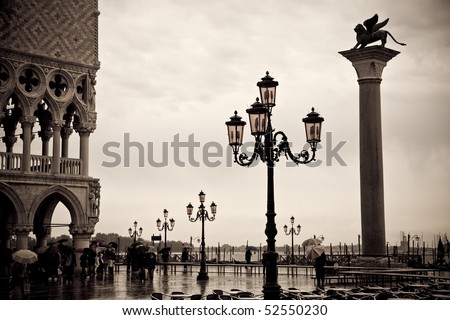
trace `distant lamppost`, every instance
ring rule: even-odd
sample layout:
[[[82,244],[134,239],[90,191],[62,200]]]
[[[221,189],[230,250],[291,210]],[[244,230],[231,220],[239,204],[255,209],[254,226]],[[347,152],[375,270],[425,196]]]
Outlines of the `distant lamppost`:
[[[129,228],[128,231],[131,238],[133,238],[134,242],[135,244],[137,240],[137,238],[141,237],[143,230],[142,226],[141,228],[140,226],[139,231],[137,231],[137,226],[138,224],[136,220],[134,223],[134,232],[132,228]]]
[[[174,227],[175,223],[175,221],[173,218],[169,219],[169,224],[167,221],[168,216],[168,212],[165,208],[163,211],[164,219],[166,220],[162,223],[160,219],[158,218],[156,221],[158,230],[161,231],[165,230],[164,231],[164,237],[165,247],[167,247],[167,231],[172,231]]]
[[[300,234],[301,226],[299,225],[298,224],[296,228],[294,228],[294,223],[295,219],[293,216],[290,218],[291,228],[287,228],[289,227],[286,225],[284,225],[284,231],[286,235],[291,235],[291,261],[295,263],[294,248],[294,235],[298,235]]]
[[[263,287],[264,299],[269,300],[279,300],[281,288],[277,282],[278,274],[278,269],[277,265],[278,255],[275,249],[277,231],[275,221],[274,180],[274,166],[282,154],[297,164],[306,164],[314,161],[318,143],[320,143],[321,125],[324,120],[314,109],[303,119],[306,132],[306,140],[310,144],[312,153],[311,158],[308,151],[304,150],[297,154],[292,152],[286,135],[281,131],[274,132],[271,122],[272,110],[275,104],[277,82],[268,73],[257,83],[260,93],[261,103],[258,99],[246,111],[249,115],[251,134],[256,138],[253,153],[250,157],[245,153],[238,153],[242,142],[245,123],[236,111],[227,123],[229,143],[233,151],[235,162],[242,166],[250,166],[258,157],[267,165],[267,221],[265,231],[267,238],[267,250],[264,256],[266,263],[265,283]]]
[[[190,202],[187,206],[187,212],[189,221],[194,222],[200,219],[202,224],[201,245],[201,251],[200,270],[196,280],[209,280],[208,274],[206,270],[205,241],[205,220],[214,221],[217,208],[217,206],[213,201],[210,206],[212,217],[210,217],[208,212],[205,208],[204,204],[205,198],[205,194],[202,190],[199,194],[200,205],[198,209],[196,217],[192,217],[193,207]]]

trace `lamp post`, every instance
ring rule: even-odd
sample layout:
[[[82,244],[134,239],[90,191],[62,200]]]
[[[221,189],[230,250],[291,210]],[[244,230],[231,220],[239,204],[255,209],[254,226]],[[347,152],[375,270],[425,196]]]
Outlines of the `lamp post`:
[[[300,234],[301,226],[299,225],[298,224],[296,228],[294,228],[294,223],[295,219],[293,216],[290,218],[291,228],[287,228],[289,227],[286,225],[284,225],[284,231],[286,235],[291,235],[291,261],[295,263],[294,248],[294,235],[298,235]]]
[[[265,254],[266,268],[265,283],[263,287],[264,299],[269,300],[280,300],[280,287],[277,282],[278,274],[277,263],[278,255],[275,250],[275,239],[277,232],[275,221],[274,182],[274,166],[282,154],[297,164],[306,164],[315,160],[315,153],[317,149],[317,145],[320,141],[321,123],[325,120],[313,109],[303,120],[306,132],[306,140],[310,144],[312,155],[306,150],[302,150],[299,154],[295,154],[291,151],[287,136],[281,131],[274,132],[271,122],[272,110],[275,104],[277,82],[268,73],[257,83],[260,93],[261,102],[257,99],[246,112],[249,116],[251,134],[256,138],[253,153],[250,157],[245,153],[238,153],[242,143],[245,123],[236,111],[227,123],[229,143],[233,151],[235,162],[242,166],[250,166],[258,157],[267,165],[267,221],[265,231],[267,238],[267,250]]]
[[[206,270],[205,245],[205,220],[214,221],[217,208],[217,206],[213,201],[210,206],[212,217],[210,217],[208,212],[205,208],[204,204],[205,198],[205,194],[202,190],[199,194],[200,205],[198,208],[197,215],[194,217],[192,217],[193,207],[190,202],[187,206],[187,212],[189,221],[194,222],[200,219],[202,224],[201,243],[201,251],[200,270],[196,280],[209,280],[208,274]]]
[[[158,218],[156,221],[158,230],[161,231],[165,230],[164,231],[164,237],[165,247],[167,247],[167,231],[172,231],[174,227],[175,223],[175,221],[173,218],[169,219],[169,224],[167,221],[168,216],[168,212],[165,208],[163,211],[164,219],[166,220],[162,223],[160,219]]]
[[[136,220],[134,223],[134,232],[132,228],[129,228],[128,231],[131,238],[133,238],[134,241],[132,242],[136,243],[137,239],[137,238],[141,237],[143,230],[142,226],[141,228],[140,226],[139,231],[137,231],[137,226],[138,224]]]

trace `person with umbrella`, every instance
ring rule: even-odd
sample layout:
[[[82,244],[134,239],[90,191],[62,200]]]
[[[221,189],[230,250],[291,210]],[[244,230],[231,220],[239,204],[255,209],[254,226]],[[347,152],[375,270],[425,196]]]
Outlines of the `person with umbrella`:
[[[316,274],[316,276],[318,287],[322,288],[324,287],[325,277],[325,268],[327,261],[326,255],[325,252],[322,252],[321,255],[316,258],[315,259],[314,265]]]
[[[65,247],[60,249],[64,250],[62,252],[62,258],[63,276],[64,274],[66,284],[73,284],[73,280],[74,270],[76,265],[76,261],[75,250],[73,247],[66,246],[62,246]]]
[[[11,267],[11,280],[10,284],[9,291],[13,290],[15,287],[19,286],[23,299],[26,295],[25,288],[25,284],[29,285],[28,280],[28,273],[27,264],[33,263],[38,260],[37,254],[30,250],[26,249],[22,249],[13,253],[12,256],[13,263]]]
[[[25,291],[24,287],[27,269],[25,264],[17,261],[13,261],[13,263],[11,267],[11,277],[9,290],[12,291],[16,286],[20,287],[20,289],[23,299],[25,296]]]
[[[148,273],[150,281],[152,281],[154,277],[154,273],[156,266],[156,254],[150,251],[147,251],[145,254],[145,260],[146,268],[148,269]]]

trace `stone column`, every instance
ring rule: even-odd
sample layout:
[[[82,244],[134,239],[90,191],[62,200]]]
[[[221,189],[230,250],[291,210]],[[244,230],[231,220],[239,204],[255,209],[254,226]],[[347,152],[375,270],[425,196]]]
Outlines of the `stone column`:
[[[49,154],[49,144],[50,138],[54,137],[53,136],[53,133],[51,129],[49,128],[47,129],[41,129],[41,131],[39,133],[39,137],[41,138],[42,142],[42,155],[44,156],[48,156]]]
[[[36,238],[36,247],[39,248],[46,248],[48,245],[48,240],[50,239],[51,233],[51,227],[44,227],[40,232],[36,232],[36,230],[34,230]]]
[[[73,239],[73,246],[75,250],[76,259],[76,263],[75,272],[80,274],[81,270],[80,261],[80,257],[82,254],[84,248],[89,248],[90,240],[94,231],[93,227],[87,226],[73,226],[69,229]]]
[[[22,135],[23,143],[22,162],[21,166],[24,173],[30,172],[31,156],[31,152],[32,130],[32,126],[33,128],[35,118],[33,117],[24,117],[22,120],[22,128],[23,132]]]
[[[357,74],[359,86],[360,140],[360,179],[362,242],[362,254],[372,256],[385,255],[385,246],[386,242],[385,235],[384,197],[383,174],[382,143],[381,111],[380,88],[382,72],[388,61],[395,57],[399,52],[380,46],[373,46],[359,49],[338,52],[352,62]]]
[[[78,131],[80,138],[80,158],[82,162],[82,173],[80,173],[84,176],[88,176],[89,174],[89,138],[91,131],[89,128],[85,128],[81,127]]]
[[[61,131],[62,125],[59,121],[55,121],[52,126],[53,130],[53,145],[52,166],[52,174],[56,174],[60,173],[61,147]]]
[[[68,158],[69,142],[69,138],[72,133],[73,133],[73,129],[69,127],[63,127],[61,131],[62,145],[62,151],[61,151],[63,159],[64,158]]]
[[[17,250],[24,249],[28,249],[28,236],[30,232],[32,229],[32,227],[27,225],[22,225],[24,226],[16,226],[15,230],[16,240],[16,248]]]

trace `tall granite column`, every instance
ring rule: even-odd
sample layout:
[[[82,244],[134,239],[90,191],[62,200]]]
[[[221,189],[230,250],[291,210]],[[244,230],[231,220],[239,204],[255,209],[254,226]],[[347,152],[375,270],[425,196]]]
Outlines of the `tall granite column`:
[[[352,62],[357,74],[359,86],[360,140],[360,179],[362,254],[370,256],[385,255],[386,251],[384,201],[382,142],[381,109],[380,88],[382,72],[388,61],[395,57],[399,52],[380,46],[373,46],[364,48],[338,52]]]

